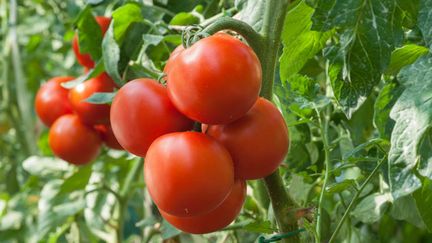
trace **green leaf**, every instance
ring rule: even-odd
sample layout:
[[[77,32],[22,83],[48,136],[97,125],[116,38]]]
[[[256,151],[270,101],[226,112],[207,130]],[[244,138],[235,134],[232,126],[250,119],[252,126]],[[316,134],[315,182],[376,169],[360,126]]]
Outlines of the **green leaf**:
[[[144,34],[143,37],[144,43],[147,45],[152,45],[156,46],[164,40],[164,36],[160,35],[146,34]]]
[[[421,189],[416,191],[413,195],[419,212],[429,232],[432,232],[432,212],[430,208],[432,204],[432,181],[428,179],[423,180],[423,185]]]
[[[332,194],[341,192],[352,187],[356,187],[355,180],[351,179],[347,179],[340,182],[338,182],[328,185],[325,189],[327,193],[331,193]]]
[[[106,71],[109,75],[115,82],[117,85],[121,86],[125,83],[124,82],[120,75],[118,68],[118,63],[120,59],[120,50],[119,46],[115,40],[113,34],[114,34],[113,29],[113,25],[111,25],[107,31],[103,40],[102,46],[103,54],[104,66],[107,66]]]
[[[135,2],[130,2],[118,8],[114,11],[112,15],[114,23],[114,36],[117,43],[121,43],[130,25],[135,22],[139,22],[143,20],[142,12],[140,4],[139,4]]]
[[[393,106],[401,94],[404,89],[396,82],[391,82],[384,85],[375,101],[374,108],[374,124],[380,133],[380,137],[385,139],[390,140],[390,136],[393,129],[395,123],[394,120],[390,119],[390,112]]]
[[[57,158],[47,157],[32,156],[23,161],[23,168],[29,173],[36,176],[43,177],[59,177],[63,174],[71,170],[73,168],[67,163]]]
[[[394,75],[398,73],[400,69],[407,65],[411,64],[416,61],[419,57],[428,53],[428,48],[414,44],[408,44],[396,49],[392,52],[391,57],[390,63],[385,72],[386,74],[390,74]]]
[[[432,10],[431,12],[432,6],[432,0],[421,0],[420,3],[418,17],[418,26],[420,29],[422,33],[424,41],[425,41],[426,45],[430,46],[432,43],[432,22],[430,21],[432,17]]]
[[[177,14],[171,19],[171,20],[169,24],[172,25],[185,26],[189,25],[198,24],[200,21],[200,19],[192,13],[181,12]]]
[[[418,208],[417,207],[416,202],[412,195],[408,195],[410,196],[405,196],[397,199],[393,203],[390,213],[392,217],[398,220],[405,220],[410,223],[420,228],[424,228],[425,226],[424,222],[423,221]]]
[[[61,83],[61,86],[67,89],[71,89],[78,85],[78,84],[82,83],[87,80],[93,78],[97,77],[99,75],[105,70],[104,64],[105,63],[101,60],[96,63],[95,67],[85,74],[73,80],[67,82]]]
[[[330,71],[331,83],[335,98],[341,106],[344,112],[348,118],[362,105],[380,79],[382,73],[386,68],[390,60],[391,51],[402,41],[402,32],[400,16],[395,13],[397,6],[393,0],[374,1],[368,0],[318,0],[317,7],[312,19],[313,23],[312,29],[320,31],[327,31],[333,28],[337,28],[342,33],[337,44],[326,49],[325,56],[330,60],[331,66]]]
[[[291,179],[289,183],[288,192],[292,198],[297,204],[302,206],[306,206],[308,202],[308,197],[313,187],[313,185],[309,183],[306,182],[303,176],[297,174],[293,174]]]
[[[88,6],[82,10],[75,22],[78,32],[79,46],[80,52],[84,54],[89,53],[93,60],[98,60],[101,56],[101,51],[102,33],[100,27],[92,14],[91,6]]]
[[[88,182],[92,172],[92,166],[91,164],[83,166],[80,166],[76,172],[65,180],[61,186],[60,191],[60,193],[69,193],[78,190],[84,190]]]
[[[233,17],[240,20],[241,20],[247,23],[252,26],[255,30],[259,32],[261,30],[263,22],[264,11],[265,7],[265,1],[257,0],[249,0],[237,5],[241,5],[242,9]]]
[[[432,150],[431,145],[428,140],[424,140],[429,132],[432,122],[432,54],[420,58],[413,64],[402,69],[398,77],[401,82],[406,88],[393,107],[389,116],[396,122],[391,136],[391,147],[389,153],[389,171],[390,187],[395,199],[409,194],[421,187],[421,183],[416,174],[416,166],[420,159],[424,164],[422,168],[431,168],[432,166],[430,159],[432,155],[428,151]],[[432,178],[432,173],[428,170],[418,170],[420,174],[427,177]],[[426,143],[421,142],[426,141]]]
[[[297,73],[305,64],[312,57],[325,46],[327,40],[332,35],[332,31],[323,32],[313,31],[311,29],[312,24],[311,17],[315,10],[302,1],[293,8],[289,10],[285,20],[282,34],[283,52],[280,61],[280,75],[282,80],[287,80],[292,75]]]
[[[161,233],[162,239],[168,239],[180,234],[181,232],[174,227],[165,220],[163,220],[161,227]]]
[[[95,93],[94,93],[89,97],[86,100],[85,98],[85,102],[91,103],[94,104],[110,104],[114,98],[117,92],[97,92]]]
[[[361,200],[351,213],[352,216],[364,223],[373,223],[378,221],[383,215],[390,204],[392,198],[390,194],[376,193],[369,195]]]

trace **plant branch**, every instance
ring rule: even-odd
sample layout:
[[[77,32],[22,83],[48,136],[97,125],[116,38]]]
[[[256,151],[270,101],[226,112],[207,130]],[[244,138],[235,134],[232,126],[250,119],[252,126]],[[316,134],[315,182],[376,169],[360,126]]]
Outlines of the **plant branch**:
[[[228,29],[236,32],[245,38],[245,39],[251,47],[257,54],[262,63],[260,52],[262,50],[263,42],[263,38],[248,24],[242,21],[228,17],[221,17],[214,22],[204,28],[203,31],[211,35],[219,31]]]
[[[325,158],[324,159],[325,169],[324,180],[320,194],[318,202],[318,208],[316,224],[316,228],[317,236],[315,240],[317,243],[321,242],[322,210],[322,203],[324,198],[325,190],[326,186],[327,186],[330,175],[331,168],[330,157],[330,149],[328,135],[329,118],[328,116],[329,112],[329,108],[327,108],[323,118],[320,113],[316,108],[316,112],[319,120],[321,137],[322,137],[323,146]]]
[[[353,208],[353,207],[360,195],[363,190],[366,186],[371,180],[378,171],[382,164],[387,161],[386,155],[378,164],[364,182],[354,196],[344,213],[336,228],[331,237],[329,241],[329,243],[331,243],[335,241],[336,237],[342,226],[344,222],[348,217],[349,214]]]

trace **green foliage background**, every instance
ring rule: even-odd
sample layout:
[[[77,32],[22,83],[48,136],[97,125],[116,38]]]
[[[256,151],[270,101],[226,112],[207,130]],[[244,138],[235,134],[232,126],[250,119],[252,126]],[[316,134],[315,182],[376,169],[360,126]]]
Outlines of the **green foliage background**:
[[[274,101],[283,113],[290,130],[291,145],[289,155],[280,170],[289,193],[299,208],[308,211],[307,217],[300,219],[299,227],[306,228],[300,239],[305,242],[314,241],[317,208],[322,208],[321,223],[323,240],[329,239],[353,198],[354,204],[338,235],[337,242],[432,242],[432,152],[431,130],[432,110],[432,56],[429,51],[432,40],[432,0],[297,0],[290,4],[284,24],[277,77],[274,88]],[[272,234],[276,228],[271,207],[258,181],[249,182],[247,201],[239,218],[225,230],[202,236],[184,234],[163,221],[146,193],[141,171],[136,177],[130,177],[130,172],[143,162],[124,152],[105,150],[92,165],[74,167],[53,157],[47,142],[47,130],[36,118],[33,107],[34,96],[41,83],[54,76],[73,75],[77,78],[70,87],[105,70],[119,85],[138,77],[158,78],[171,51],[181,43],[181,29],[192,24],[206,25],[221,16],[233,16],[247,22],[257,31],[261,30],[264,0],[171,0],[115,1],[93,0],[84,1],[36,0],[0,0],[0,42],[0,206],[0,242],[115,242],[122,239],[126,242],[160,242],[163,238],[177,242],[255,242],[258,236]],[[80,32],[80,48],[89,52],[98,64],[87,75],[76,62],[71,47],[75,27]],[[113,16],[113,23],[103,39],[94,20],[93,15]],[[112,100],[112,95],[93,97],[94,103]],[[125,208],[119,206],[119,195],[128,198]],[[366,180],[376,167],[378,172]],[[325,173],[330,178],[324,186]]]

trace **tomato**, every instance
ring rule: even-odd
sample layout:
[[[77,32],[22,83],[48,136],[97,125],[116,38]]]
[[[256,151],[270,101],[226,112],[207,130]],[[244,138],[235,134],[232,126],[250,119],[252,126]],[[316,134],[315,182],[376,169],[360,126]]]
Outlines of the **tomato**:
[[[67,114],[72,113],[72,107],[69,101],[68,96],[69,90],[62,87],[60,84],[75,79],[72,77],[56,77],[49,80],[41,86],[36,95],[35,102],[35,109],[37,114],[43,123],[48,127],[52,125],[56,119],[63,115]]]
[[[112,149],[120,150],[124,150],[123,149],[119,143],[114,135],[114,134],[110,125],[96,125],[94,128],[98,131],[101,138],[104,142],[106,146]]]
[[[195,216],[206,213],[214,209],[221,204],[228,195],[231,190],[234,183],[234,171],[232,159],[228,151],[219,143],[205,134],[196,132],[178,132],[164,135],[154,141],[148,151],[145,161],[145,180],[147,188],[155,204],[163,211],[174,216],[182,217],[187,216]]]
[[[124,149],[136,155],[144,157],[150,145],[155,139],[164,134],[173,132],[190,130],[193,126],[193,122],[178,112],[169,99],[165,87],[154,80],[148,79],[137,79],[129,82],[120,89],[113,100],[111,108],[111,125],[115,136]]]
[[[94,62],[89,54],[84,54],[80,53],[79,48],[78,35],[77,32],[74,36],[72,43],[73,50],[78,61],[82,66],[89,68],[93,68],[94,66]],[[96,16],[98,17],[95,17],[96,22],[98,23],[101,29],[102,33],[102,35],[104,35],[108,29],[110,24],[111,18],[100,16]]]
[[[180,45],[176,47],[170,55],[164,68],[164,72],[166,75],[170,71],[171,67],[180,53],[184,51],[184,49],[183,45]]]
[[[225,124],[233,121],[244,115],[253,105],[257,99],[261,85],[261,68],[260,63],[256,55],[251,48],[237,39],[226,34],[218,34],[205,38],[197,42],[189,48],[178,54],[169,69],[168,76],[168,93],[175,106],[184,114],[190,118],[206,124]]]
[[[82,123],[76,114],[67,114],[57,119],[52,126],[49,133],[49,144],[54,154],[64,160],[75,165],[80,165],[88,163],[97,157],[101,145],[101,141],[97,132],[93,128]]]
[[[90,125],[103,124],[108,124],[109,122],[110,106],[106,104],[92,104],[85,101],[88,98],[93,94],[97,92],[112,92],[116,88],[116,84],[114,82],[106,73],[103,73],[97,77],[84,82],[76,86],[72,89],[70,91],[69,97],[73,108],[75,112],[80,118],[83,122]]]
[[[246,197],[246,185],[245,181],[239,180],[235,182],[235,183],[231,191],[228,196],[218,207],[211,211],[207,213],[200,215],[192,217],[178,217],[168,214],[161,210],[160,212],[164,219],[177,228],[183,231],[194,234],[203,234],[212,232],[223,228],[231,223],[237,216],[240,212]]]
[[[212,125],[207,128],[206,134],[213,137],[227,148],[233,158],[236,178],[248,180],[262,178],[274,172],[287,154],[289,145],[289,134],[283,117],[277,108],[269,101],[260,97],[252,108],[245,116],[234,122],[226,125]]]

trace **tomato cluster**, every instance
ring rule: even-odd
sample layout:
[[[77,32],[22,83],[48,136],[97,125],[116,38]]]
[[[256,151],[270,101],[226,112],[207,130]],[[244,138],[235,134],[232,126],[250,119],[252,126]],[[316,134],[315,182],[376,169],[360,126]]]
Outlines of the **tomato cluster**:
[[[123,149],[117,141],[112,131],[110,124],[110,106],[103,104],[90,104],[85,101],[88,97],[97,92],[111,92],[115,90],[116,86],[112,79],[105,72],[98,76],[82,83],[69,90],[63,87],[62,83],[70,81],[74,79],[73,77],[56,77],[51,79],[41,86],[36,95],[35,104],[35,109],[37,114],[43,123],[50,128],[49,135],[49,144],[54,154],[64,160],[76,165],[80,165],[88,163],[98,156],[103,141],[108,147],[115,149]],[[73,46],[78,62],[88,69],[95,65],[88,54],[81,54],[79,51],[77,34],[73,40]],[[96,17],[96,20],[100,26],[102,33],[105,33],[110,23],[110,18],[102,17]]]
[[[167,74],[166,87],[155,80],[143,78],[130,81],[119,90],[112,103],[110,118],[113,131],[120,145],[126,150],[138,156],[145,157],[144,175],[147,188],[154,202],[165,219],[176,227],[186,232],[200,234],[215,231],[226,226],[234,220],[240,212],[246,196],[246,180],[263,178],[275,171],[286,155],[289,144],[288,131],[284,120],[279,110],[269,101],[258,96],[261,86],[261,65],[256,55],[250,47],[236,38],[224,33],[219,33],[198,41],[189,48],[178,47],[171,55],[163,71]],[[201,124],[203,129],[196,129]]]

